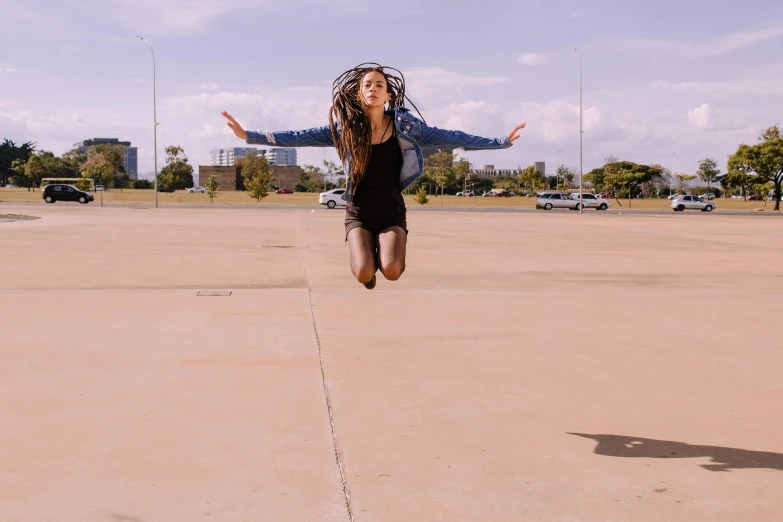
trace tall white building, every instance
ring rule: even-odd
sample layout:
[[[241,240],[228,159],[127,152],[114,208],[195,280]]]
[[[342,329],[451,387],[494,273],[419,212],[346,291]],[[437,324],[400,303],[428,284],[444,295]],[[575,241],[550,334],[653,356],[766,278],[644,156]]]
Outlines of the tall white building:
[[[249,152],[256,151],[260,157],[266,155],[266,150],[254,148],[255,147],[236,147],[232,148],[228,148],[212,149],[210,152],[210,159],[211,165],[218,166],[235,166],[235,160],[244,157]]]
[[[297,153],[295,148],[271,148],[266,151],[266,157],[270,166],[297,166]]]

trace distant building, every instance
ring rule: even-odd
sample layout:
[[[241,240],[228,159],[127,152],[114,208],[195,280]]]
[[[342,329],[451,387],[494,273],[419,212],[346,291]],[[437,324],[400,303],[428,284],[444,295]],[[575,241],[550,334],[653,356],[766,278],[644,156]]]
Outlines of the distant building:
[[[130,142],[121,142],[115,138],[95,138],[76,143],[72,146],[86,152],[92,147],[101,144],[107,144],[120,145],[124,147],[123,160],[123,166],[130,179],[134,180],[138,180],[138,156],[137,147],[132,147]]]
[[[293,148],[272,148],[267,150],[266,151],[266,156],[270,166],[297,166],[297,151]]]
[[[226,148],[212,149],[210,152],[210,163],[214,166],[235,166],[235,160],[243,157],[248,153],[255,150],[259,156],[265,156],[267,151],[262,149],[258,149],[253,147],[234,147],[232,148]]]
[[[533,164],[535,171],[536,171],[542,175],[545,175],[546,171],[545,170],[545,162],[534,162]]]
[[[241,166],[199,166],[199,184],[205,187],[211,175],[215,176],[218,182],[218,189],[224,191],[229,191],[244,190],[244,179],[241,174]],[[281,188],[292,188],[301,181],[302,175],[302,169],[297,166],[272,166],[270,170],[274,179],[272,185]]]
[[[480,178],[505,177],[515,177],[520,175],[521,169],[495,169],[494,165],[483,165],[478,169],[471,169],[471,174]]]

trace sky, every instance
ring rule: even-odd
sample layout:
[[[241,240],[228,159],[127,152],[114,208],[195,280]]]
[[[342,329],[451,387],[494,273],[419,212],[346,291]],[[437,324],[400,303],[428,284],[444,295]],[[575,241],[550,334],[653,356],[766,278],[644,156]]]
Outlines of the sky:
[[[783,3],[769,0],[654,0],[496,0],[489,2],[454,0],[287,0],[283,2],[257,0],[0,0],[4,31],[0,32],[0,138],[36,142],[39,149],[61,154],[83,139],[114,136],[139,148],[139,173],[153,172],[153,62],[150,47],[135,37],[142,34],[152,45],[155,53],[159,168],[163,167],[166,145],[181,145],[195,168],[208,164],[211,148],[246,145],[231,133],[219,112],[226,109],[248,130],[291,130],[327,125],[333,79],[357,64],[371,60],[403,71],[407,92],[429,125],[490,137],[503,136],[519,122],[528,123],[519,140],[508,150],[471,152],[463,154],[477,167],[488,164],[510,169],[545,160],[549,174],[559,162],[579,171],[580,62],[574,47],[578,47],[583,61],[583,172],[601,165],[608,154],[639,163],[673,166],[675,172],[694,173],[701,158],[715,158],[724,171],[727,157],[742,143],[754,143],[762,129],[783,120]],[[333,149],[299,149],[299,165],[338,159]]]

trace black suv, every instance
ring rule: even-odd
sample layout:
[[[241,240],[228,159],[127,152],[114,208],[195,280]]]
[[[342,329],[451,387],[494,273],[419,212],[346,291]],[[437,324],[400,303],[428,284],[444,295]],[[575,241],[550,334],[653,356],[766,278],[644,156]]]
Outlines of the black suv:
[[[70,185],[60,184],[50,184],[43,188],[42,198],[48,203],[54,203],[57,201],[77,201],[82,204],[86,204],[94,200],[94,196],[88,192],[82,191]]]

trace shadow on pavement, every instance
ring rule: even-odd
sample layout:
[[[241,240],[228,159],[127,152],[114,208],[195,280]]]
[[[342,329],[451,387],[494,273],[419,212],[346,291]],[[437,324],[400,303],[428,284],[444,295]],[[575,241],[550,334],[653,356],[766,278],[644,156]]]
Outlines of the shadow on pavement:
[[[595,454],[617,457],[634,458],[697,458],[708,457],[716,464],[705,464],[700,467],[710,471],[728,471],[734,469],[769,469],[783,471],[783,454],[724,447],[700,445],[694,445],[678,442],[617,435],[570,433],[569,434],[591,439],[598,443],[594,451]]]

